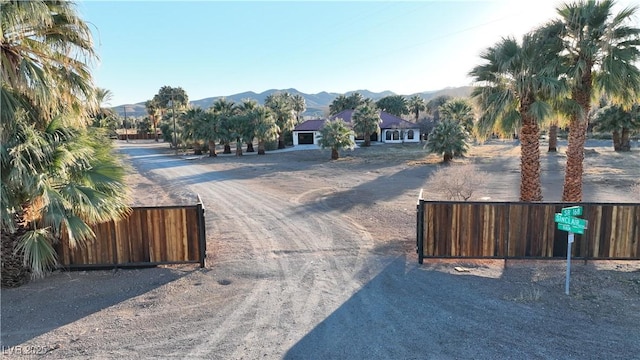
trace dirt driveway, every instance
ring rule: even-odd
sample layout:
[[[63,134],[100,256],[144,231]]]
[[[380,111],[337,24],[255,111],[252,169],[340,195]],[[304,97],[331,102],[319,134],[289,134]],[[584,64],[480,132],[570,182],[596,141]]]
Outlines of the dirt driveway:
[[[38,353],[48,358],[322,359],[505,359],[631,359],[640,355],[640,264],[636,262],[573,262],[571,296],[564,295],[564,262],[481,261],[469,262],[427,261],[419,266],[415,252],[415,203],[419,190],[426,187],[437,160],[410,146],[373,147],[344,153],[341,160],[330,163],[328,152],[316,150],[196,159],[172,155],[162,143],[134,142],[119,144],[136,171],[130,177],[136,205],[192,203],[198,193],[206,206],[208,249],[207,267],[173,266],[147,269],[59,273],[16,289],[2,290],[2,351],[10,359]],[[629,201],[628,185],[640,176],[640,149],[625,157],[599,147],[586,159],[589,169],[585,177],[585,201]],[[491,175],[477,196],[488,196],[495,200],[517,200],[518,173],[517,149],[511,144],[490,144],[473,150],[469,161]],[[547,200],[558,200],[564,157],[560,154],[543,156],[543,184]]]

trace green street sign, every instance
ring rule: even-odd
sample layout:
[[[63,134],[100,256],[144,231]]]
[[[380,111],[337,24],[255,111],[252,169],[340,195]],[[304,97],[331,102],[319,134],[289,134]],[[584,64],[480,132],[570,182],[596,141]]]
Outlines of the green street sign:
[[[580,227],[577,227],[566,224],[560,223],[558,223],[556,227],[560,230],[569,232],[577,234],[584,234],[584,228]]]
[[[555,222],[556,222],[560,224],[564,224],[575,227],[579,227],[583,229],[586,229],[588,225],[588,221],[586,220],[570,216],[566,216],[562,214],[556,213],[554,218]]]
[[[571,207],[562,208],[561,210],[561,214],[565,216],[579,216],[583,214],[583,207],[581,206],[573,206]]]

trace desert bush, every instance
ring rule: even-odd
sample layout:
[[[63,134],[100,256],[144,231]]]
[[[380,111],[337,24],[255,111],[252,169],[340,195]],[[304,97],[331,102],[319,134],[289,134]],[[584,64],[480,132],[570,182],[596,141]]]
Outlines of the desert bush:
[[[486,180],[488,175],[484,172],[477,170],[475,166],[471,165],[463,165],[461,166],[449,166],[441,168],[431,175],[428,181],[428,189],[430,193],[435,193],[444,200],[463,201],[469,200],[477,190],[483,186]]]

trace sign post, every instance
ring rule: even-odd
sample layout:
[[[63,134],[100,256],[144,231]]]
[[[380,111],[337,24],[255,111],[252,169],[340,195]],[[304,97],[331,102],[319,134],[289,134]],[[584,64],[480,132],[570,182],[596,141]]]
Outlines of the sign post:
[[[554,219],[557,224],[557,229],[568,232],[567,245],[567,264],[566,271],[565,294],[569,295],[570,274],[571,254],[572,243],[574,242],[574,234],[584,234],[584,230],[588,227],[588,221],[586,220],[575,217],[583,215],[583,207],[579,206],[572,206],[572,207],[561,208],[561,213],[555,213]]]

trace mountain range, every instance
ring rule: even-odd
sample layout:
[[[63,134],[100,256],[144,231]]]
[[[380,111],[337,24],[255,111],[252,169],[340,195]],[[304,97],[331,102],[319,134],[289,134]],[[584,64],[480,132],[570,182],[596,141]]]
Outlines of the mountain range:
[[[307,110],[301,115],[306,116],[324,116],[328,110],[331,103],[336,97],[343,94],[323,91],[315,94],[307,94],[292,88],[288,89],[271,89],[260,93],[256,93],[252,91],[239,93],[226,96],[216,96],[190,101],[191,106],[207,109],[218,99],[223,97],[233,102],[238,103],[247,98],[257,100],[260,104],[264,104],[266,97],[274,93],[286,91],[293,95],[301,95],[305,100]],[[442,95],[446,95],[454,97],[467,97],[471,94],[472,86],[466,86],[464,87],[452,87],[434,91],[428,91],[406,95],[402,95],[408,98],[414,95],[420,96],[427,101],[431,99]],[[128,117],[142,117],[147,115],[144,102],[133,104],[124,104],[111,108],[121,116],[124,116],[124,108]],[[378,100],[386,96],[399,95],[391,91],[373,92],[366,90],[357,90],[355,91],[350,91],[344,94],[347,96],[355,92],[359,92],[363,97]]]

